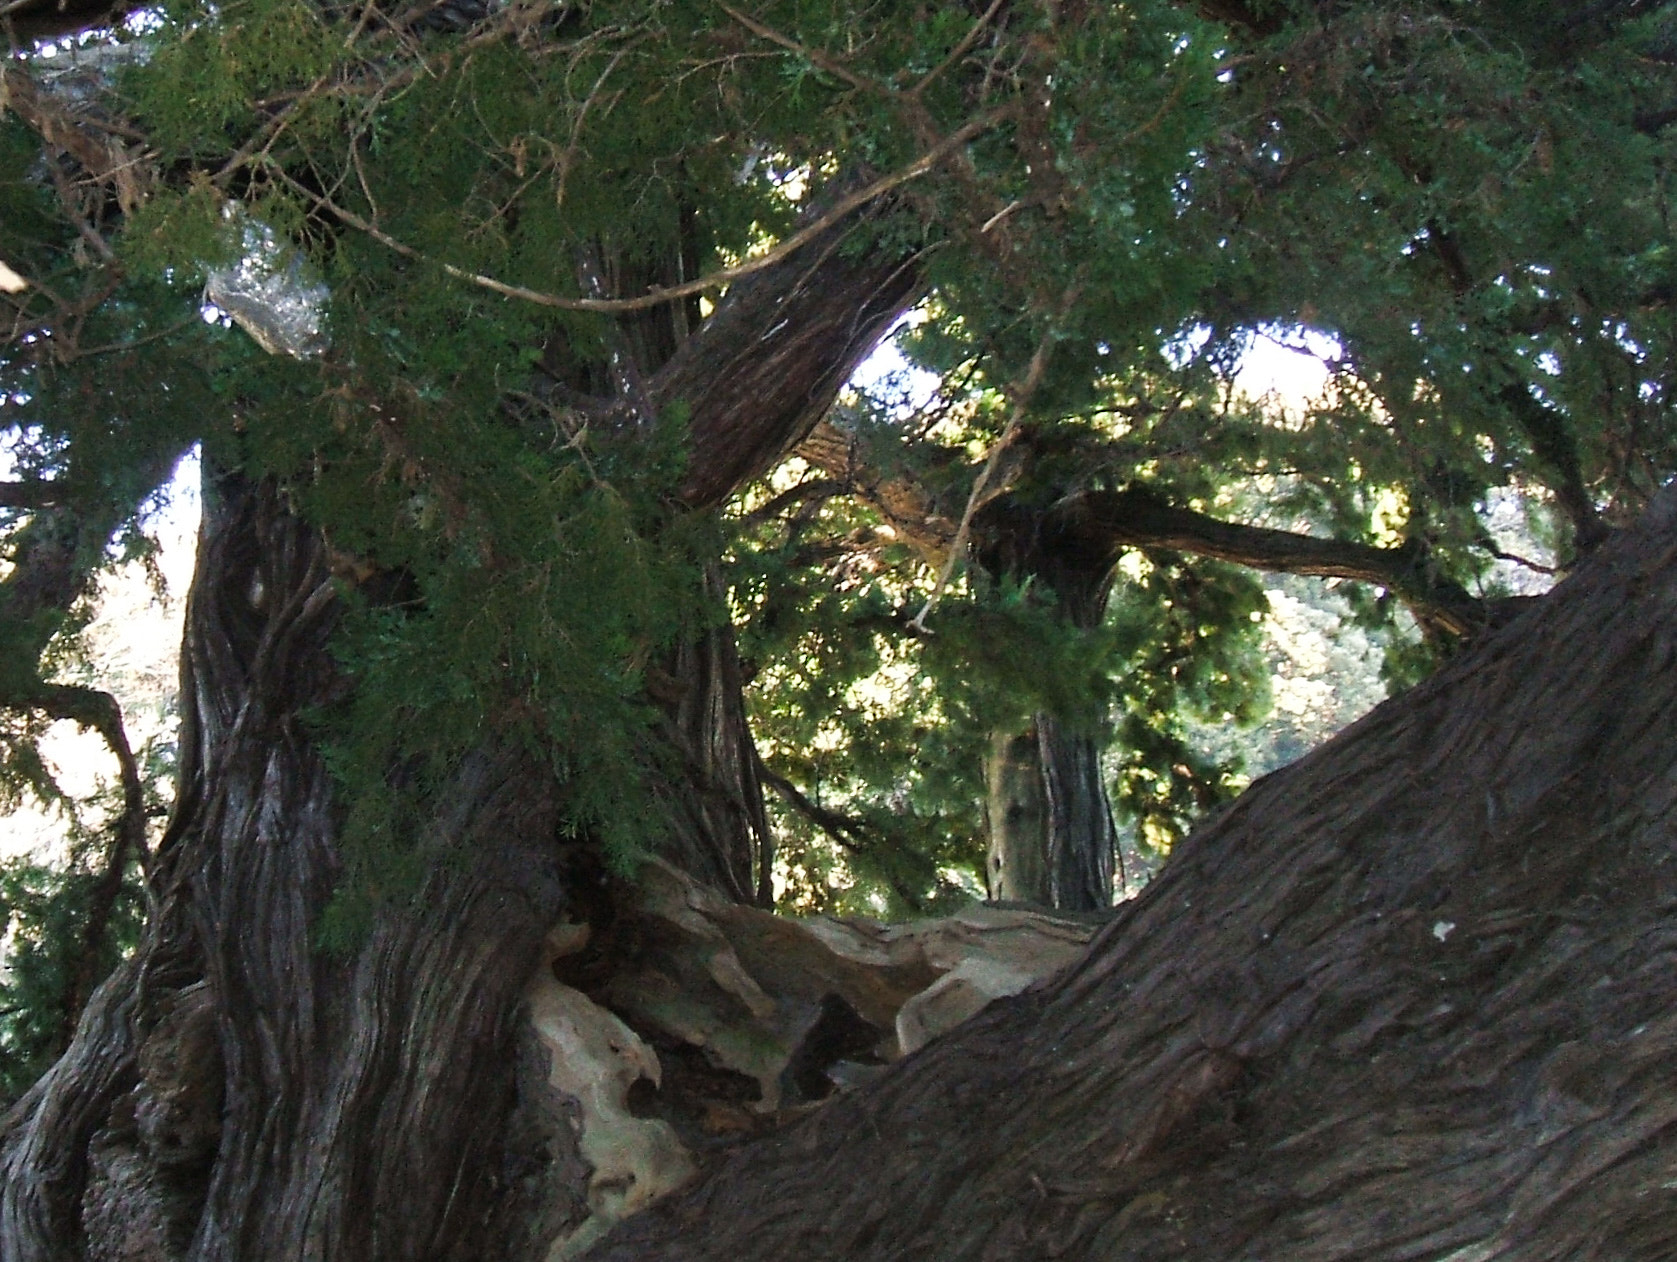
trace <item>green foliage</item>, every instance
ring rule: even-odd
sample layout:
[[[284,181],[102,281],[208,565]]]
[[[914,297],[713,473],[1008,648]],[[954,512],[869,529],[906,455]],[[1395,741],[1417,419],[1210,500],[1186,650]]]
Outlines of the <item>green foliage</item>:
[[[1583,503],[1623,522],[1677,469],[1669,206],[1671,59],[1660,15],[1624,5],[1571,16],[1511,3],[1288,6],[1274,35],[1218,25],[1178,3],[983,8],[764,0],[742,21],[701,0],[605,0],[544,10],[497,5],[455,30],[442,10],[406,27],[374,9],[290,0],[176,1],[118,89],[160,177],[146,204],[127,211],[45,179],[40,141],[11,114],[0,120],[0,249],[36,283],[8,309],[16,334],[0,353],[0,421],[18,472],[74,483],[76,581],[95,570],[181,452],[198,443],[216,467],[275,478],[342,555],[397,579],[351,593],[335,653],[355,685],[341,706],[315,716],[340,780],[352,843],[337,939],[414,881],[423,826],[479,742],[523,741],[567,787],[566,820],[627,865],[659,826],[638,804],[660,766],[643,687],[649,662],[713,618],[697,575],[723,551],[766,763],[838,828],[842,862],[807,810],[780,814],[805,906],[902,910],[956,897],[977,868],[985,742],[1041,712],[1112,739],[1116,806],[1150,842],[1163,847],[1233,784],[1233,766],[1194,751],[1192,722],[1248,723],[1265,707],[1256,585],[1244,571],[1157,549],[1120,567],[1106,616],[1080,628],[1063,617],[1040,555],[958,580],[922,637],[904,632],[935,576],[874,510],[834,498],[715,528],[673,509],[685,418],[666,415],[650,437],[584,418],[564,400],[612,393],[614,367],[661,336],[652,321],[556,308],[590,290],[585,261],[599,261],[607,289],[629,294],[734,263],[778,239],[838,182],[897,171],[893,209],[843,245],[853,256],[924,245],[929,297],[903,348],[945,380],[942,397],[916,418],[859,406],[846,416],[878,475],[915,479],[940,522],[957,522],[989,447],[1023,409],[1003,478],[1010,507],[1035,520],[1086,495],[1134,490],[1221,519],[1410,551],[1422,576],[1479,590],[1491,570],[1481,510],[1499,488],[1548,488],[1563,544]],[[263,356],[241,332],[199,320],[201,278],[236,255],[253,221],[300,249],[329,286],[330,353],[306,365]],[[1301,340],[1332,361],[1330,391],[1285,413],[1240,396],[1231,370],[1260,333]],[[76,614],[50,605],[0,622],[0,663],[12,678],[42,681]],[[47,794],[25,715],[6,744],[10,782]],[[0,522],[12,564],[64,523],[7,510]],[[1448,646],[1392,639],[1395,684],[1429,670]],[[908,165],[969,124],[969,143],[910,179]],[[1392,625],[1393,592],[1352,596],[1369,626]],[[1031,392],[1021,384],[1044,337],[1053,354]]]
[[[120,809],[120,801],[109,792],[82,803],[68,800],[50,783],[43,791],[56,798],[67,824],[62,858],[13,857],[0,859],[0,1064],[0,1109],[26,1090],[61,1053],[76,1016],[76,991],[86,981],[99,982],[138,944],[146,912],[137,855],[129,855],[114,891],[106,889],[110,830],[93,822]],[[162,750],[145,758],[149,797],[155,810],[160,786],[172,770]],[[98,929],[91,924],[97,907],[104,920]],[[0,774],[0,787],[9,782]]]

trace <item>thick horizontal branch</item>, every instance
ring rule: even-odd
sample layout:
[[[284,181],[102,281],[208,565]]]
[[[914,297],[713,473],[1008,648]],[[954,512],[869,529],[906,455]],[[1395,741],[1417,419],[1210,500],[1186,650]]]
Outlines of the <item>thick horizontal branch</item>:
[[[1175,550],[1271,572],[1349,579],[1381,586],[1394,592],[1419,616],[1456,635],[1467,636],[1485,628],[1492,620],[1493,607],[1432,570],[1421,547],[1411,544],[1386,548],[1225,521],[1172,505],[1149,490],[1132,488],[1123,491],[1087,493],[1061,503],[1053,512],[1055,528],[1117,552],[1125,548]]]
[[[1456,635],[1468,636],[1497,621],[1497,606],[1473,596],[1458,584],[1435,574],[1418,545],[1386,548],[1225,521],[1172,505],[1154,492],[1139,487],[1121,491],[1088,492],[1063,500],[1045,512],[1026,509],[1005,496],[990,505],[975,524],[976,546],[1011,553],[1026,570],[1106,571],[1126,548],[1174,550],[1272,572],[1350,579],[1389,588],[1425,622]],[[936,509],[935,500],[923,484],[907,473],[886,477],[870,467],[857,439],[830,423],[822,423],[798,449],[797,454],[829,476],[846,482],[852,494],[877,509],[894,529],[934,560],[945,556],[955,537],[954,525]]]

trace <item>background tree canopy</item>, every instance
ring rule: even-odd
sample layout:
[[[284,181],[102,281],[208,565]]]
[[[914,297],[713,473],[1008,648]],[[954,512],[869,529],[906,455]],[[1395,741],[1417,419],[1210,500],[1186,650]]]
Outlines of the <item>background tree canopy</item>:
[[[462,1000],[370,997],[400,968],[527,967],[557,913],[661,856],[736,900],[772,904],[777,860],[784,907],[916,914],[986,894],[1082,910],[1110,904],[1120,835],[1158,855],[1239,784],[1240,767],[1193,733],[1263,715],[1262,572],[1333,577],[1405,686],[1512,616],[1486,505],[1512,492],[1564,570],[1635,518],[1675,471],[1669,167],[1677,102],[1677,8],[1644,0],[1575,7],[1483,2],[888,4],[660,0],[354,5],[288,0],[87,9],[26,1],[0,9],[17,51],[0,78],[0,257],[19,283],[0,296],[2,788],[51,796],[37,742],[47,722],[71,719],[105,738],[121,796],[64,892],[5,884],[5,908],[58,908],[63,957],[27,1001],[54,1018],[0,1028],[33,1072],[67,1047],[69,1068],[17,1107],[82,1091],[66,1151],[91,1143],[172,995],[204,982],[216,997],[228,1104],[214,1178],[186,1197],[200,1254],[330,1236],[367,1257],[436,1251],[494,1196],[487,1184],[356,1247],[356,1219],[449,1185],[435,1152],[478,1149],[506,1092],[416,1107],[405,1141],[425,1156],[405,1193],[337,1172],[330,1230],[310,1224],[256,1121],[280,1104],[352,1153],[376,1114],[308,1093],[302,1081],[417,1081],[429,1049],[475,1038],[503,1066],[513,985]],[[176,766],[136,757],[111,694],[65,673],[100,570],[144,546],[141,515],[188,451],[203,453],[207,526],[186,637],[182,745],[167,828],[157,786]],[[1234,370],[1260,334],[1312,348],[1330,372],[1317,402],[1284,412],[1235,389]],[[83,1181],[22,1156],[8,1219],[44,1252],[78,1230]],[[843,390],[853,370],[890,329],[935,391]],[[99,975],[133,943],[122,1036],[71,1035]],[[305,1015],[270,1029],[265,997],[307,974]],[[380,1059],[379,1025],[418,1033],[405,1070]],[[487,908],[510,888],[529,905],[498,920]]]

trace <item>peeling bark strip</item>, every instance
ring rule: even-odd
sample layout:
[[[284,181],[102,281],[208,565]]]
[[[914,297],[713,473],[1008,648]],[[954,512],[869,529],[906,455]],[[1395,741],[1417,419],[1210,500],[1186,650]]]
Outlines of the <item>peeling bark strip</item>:
[[[1677,944],[1677,741],[1677,496],[1667,495],[1639,528],[1612,542],[1551,596],[1438,675],[1289,769],[1262,780],[1216,823],[1200,832],[1065,979],[1004,1002],[800,1126],[745,1149],[707,1183],[625,1224],[589,1257],[602,1261],[801,1259],[1327,1259],[1665,1259],[1677,1254]]]
[[[679,496],[690,507],[715,507],[744,482],[772,467],[824,417],[841,387],[896,319],[911,305],[923,284],[919,257],[873,248],[856,258],[845,254],[846,236],[866,219],[848,221],[805,251],[736,284],[706,323],[650,384],[655,403],[662,408],[681,401],[687,404],[694,451]]]

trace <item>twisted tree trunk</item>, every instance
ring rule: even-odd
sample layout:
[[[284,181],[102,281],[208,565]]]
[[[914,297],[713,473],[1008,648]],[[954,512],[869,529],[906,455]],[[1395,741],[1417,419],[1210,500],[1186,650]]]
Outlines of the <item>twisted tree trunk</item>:
[[[564,1111],[518,1037],[522,997],[548,932],[572,902],[600,898],[599,861],[587,837],[565,840],[551,763],[513,742],[487,741],[462,760],[441,799],[450,805],[412,840],[427,876],[413,900],[384,909],[359,947],[337,956],[318,949],[315,936],[344,862],[339,835],[343,806],[304,716],[341,698],[347,685],[327,653],[340,608],[322,535],[290,512],[279,490],[230,476],[209,494],[184,643],[180,797],[153,875],[161,909],[134,959],[96,992],[62,1061],[0,1121],[0,1262],[85,1258],[134,1262],[540,1257],[563,1220],[583,1217],[586,1179]],[[657,412],[685,406],[692,438],[683,501],[703,511],[798,440],[919,287],[913,257],[850,258],[836,248],[850,224],[738,287],[641,389]],[[678,657],[667,709],[678,771],[662,789],[680,821],[669,850],[738,899],[759,895],[762,802],[739,703],[730,631],[724,626]]]
[[[590,1257],[601,1259],[1112,1259],[1665,1259],[1677,1252],[1677,968],[1677,743],[1677,501],[1669,493],[1641,527],[1608,545],[1556,592],[1428,681],[1289,769],[1268,777],[1198,835],[1064,977],[990,1010],[800,1126],[745,1150],[700,1188],[626,1224]]]

